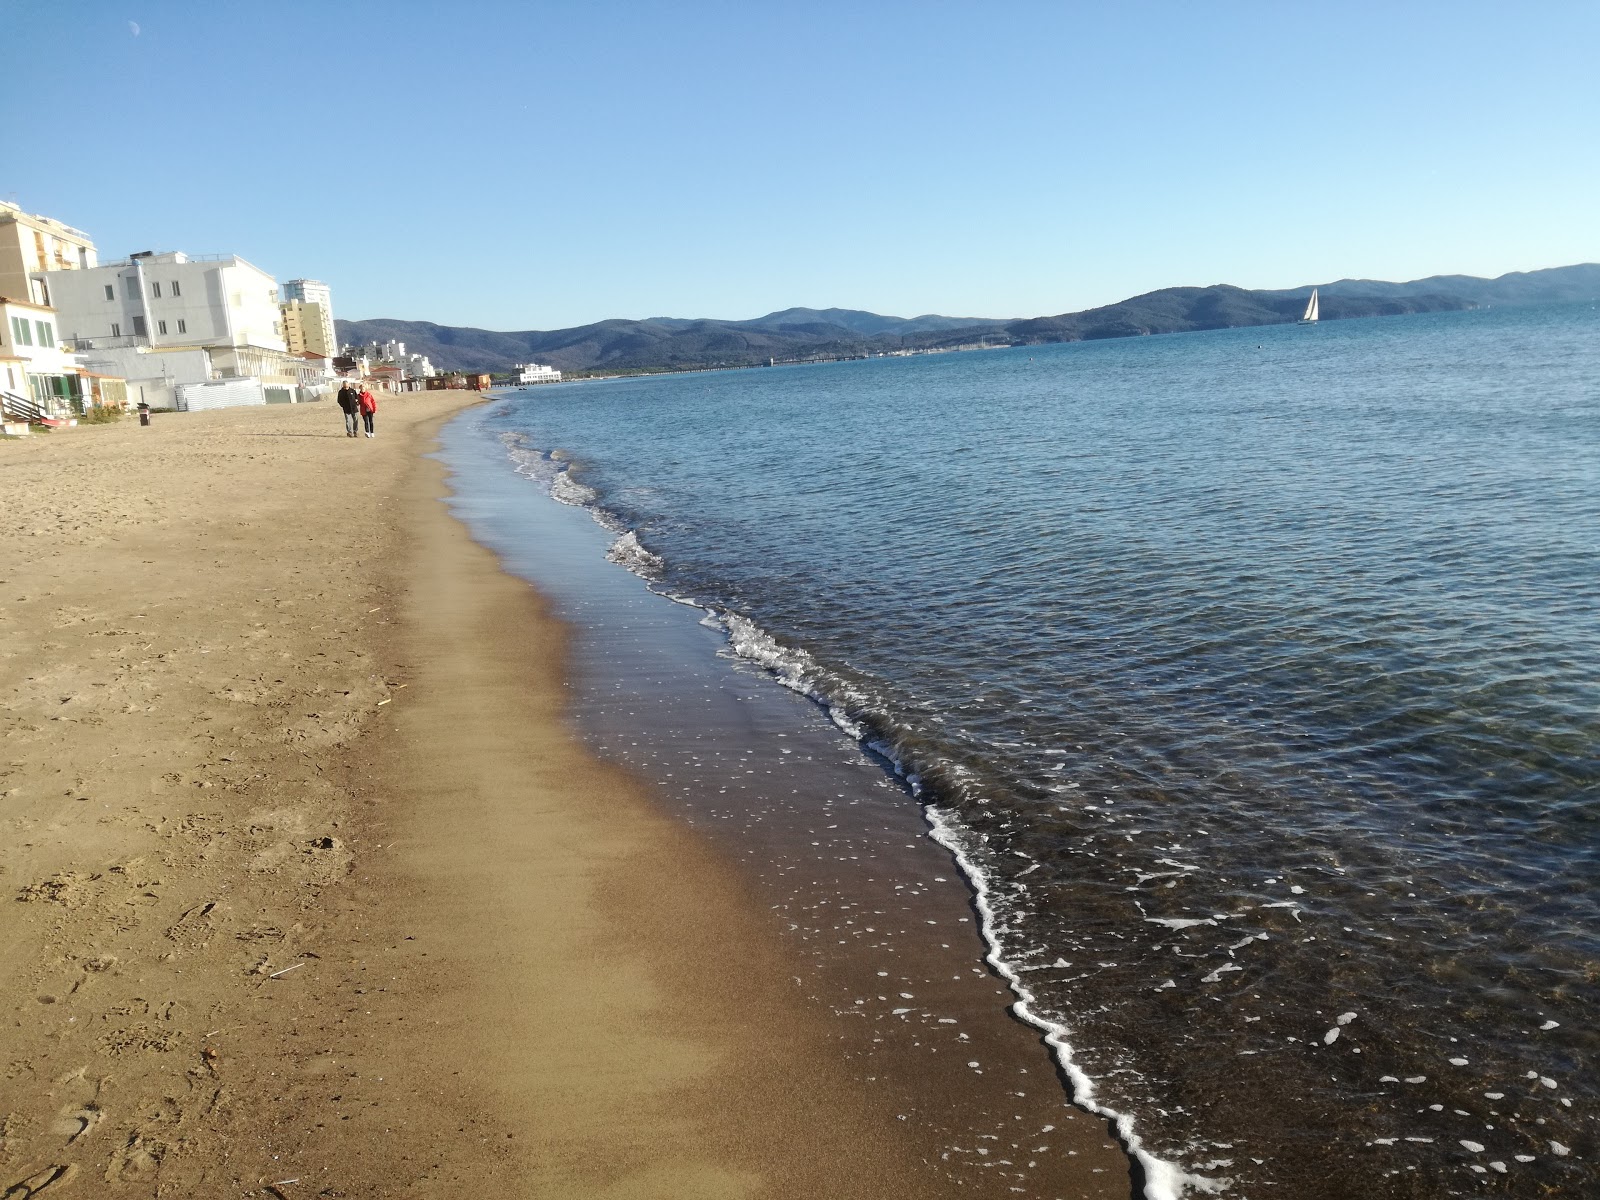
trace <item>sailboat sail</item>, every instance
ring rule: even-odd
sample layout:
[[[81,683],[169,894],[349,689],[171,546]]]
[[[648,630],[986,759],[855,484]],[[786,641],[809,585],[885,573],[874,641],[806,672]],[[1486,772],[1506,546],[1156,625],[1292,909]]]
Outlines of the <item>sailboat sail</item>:
[[[1302,319],[1302,324],[1319,321],[1319,305],[1317,289],[1313,289]]]

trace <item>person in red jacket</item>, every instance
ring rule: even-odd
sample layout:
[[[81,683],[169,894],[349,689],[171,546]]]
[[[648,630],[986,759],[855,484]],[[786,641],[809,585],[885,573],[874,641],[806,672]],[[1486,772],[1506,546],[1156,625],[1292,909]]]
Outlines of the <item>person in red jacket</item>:
[[[370,389],[363,385],[358,400],[358,406],[363,420],[366,438],[371,438],[375,437],[374,418],[378,403]]]

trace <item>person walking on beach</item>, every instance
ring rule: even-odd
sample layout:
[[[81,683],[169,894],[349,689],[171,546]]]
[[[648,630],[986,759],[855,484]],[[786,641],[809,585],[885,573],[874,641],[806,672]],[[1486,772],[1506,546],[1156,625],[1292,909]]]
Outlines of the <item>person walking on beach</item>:
[[[365,437],[370,438],[375,437],[374,422],[375,413],[377,408],[377,402],[373,394],[367,387],[363,386],[359,394],[358,405],[365,428]]]
[[[342,385],[337,394],[338,403],[344,414],[346,433],[348,437],[357,437],[357,428],[358,394],[347,380]]]

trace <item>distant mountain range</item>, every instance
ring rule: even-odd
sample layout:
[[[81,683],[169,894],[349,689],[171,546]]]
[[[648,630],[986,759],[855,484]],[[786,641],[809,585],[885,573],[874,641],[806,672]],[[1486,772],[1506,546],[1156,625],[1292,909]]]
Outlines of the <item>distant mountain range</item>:
[[[1164,289],[1084,312],[1011,320],[924,316],[906,319],[847,309],[791,308],[750,321],[668,318],[610,320],[558,331],[501,332],[390,319],[335,322],[342,344],[400,341],[444,370],[506,372],[518,363],[538,361],[572,374],[616,373],[762,365],[768,362],[842,358],[897,351],[1036,344],[1284,323],[1298,320],[1313,285],[1273,292],[1215,285]],[[1600,263],[1506,274],[1494,280],[1461,275],[1437,276],[1403,283],[1347,279],[1317,286],[1322,320],[1407,313],[1585,301],[1600,298]]]

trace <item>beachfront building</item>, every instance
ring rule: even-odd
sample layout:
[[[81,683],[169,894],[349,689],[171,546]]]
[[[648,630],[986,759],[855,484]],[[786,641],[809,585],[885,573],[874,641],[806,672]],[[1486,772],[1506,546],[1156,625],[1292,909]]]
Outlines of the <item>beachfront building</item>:
[[[312,352],[330,360],[340,352],[331,306],[331,291],[326,284],[310,279],[294,279],[284,284],[282,307],[285,337],[290,351],[295,353]]]
[[[537,384],[561,382],[561,372],[550,365],[531,364],[515,364],[520,373],[516,380],[517,386],[525,386]]]
[[[327,338],[325,312],[320,304],[293,299],[281,303],[283,334],[289,352],[297,354],[312,353],[324,358],[332,358],[337,349]]]
[[[45,284],[58,314],[58,337],[80,355],[90,370],[120,376],[128,380],[130,398],[157,407],[178,407],[180,385],[247,377],[258,378],[263,388],[295,396],[305,359],[290,354],[284,338],[277,280],[237,255],[189,256],[179,252],[145,252],[87,269],[32,276]]]
[[[201,345],[251,346],[285,352],[276,280],[238,256],[143,252],[119,261],[45,278],[51,301],[60,314],[62,337],[74,343],[89,341],[100,347],[123,344],[162,347]]]
[[[49,290],[40,277],[45,272],[66,273],[93,267],[97,262],[95,246],[86,233],[48,217],[27,213],[14,203],[0,202],[0,390],[4,390],[4,407],[7,418],[66,417],[82,410],[84,395],[78,362],[60,340],[58,315],[51,306]]]
[[[26,213],[15,204],[0,201],[0,296],[42,305],[50,305],[50,299],[43,284],[35,280],[35,273],[80,270],[96,267],[98,261],[94,244],[86,233],[47,217]]]
[[[9,298],[0,298],[0,385],[5,394],[0,403],[9,419],[66,418],[83,413],[85,402],[93,402],[77,360],[61,343],[57,330],[57,313],[47,306]]]

